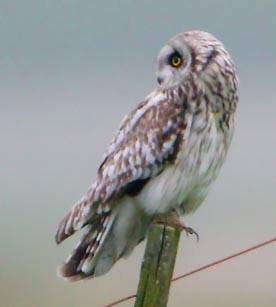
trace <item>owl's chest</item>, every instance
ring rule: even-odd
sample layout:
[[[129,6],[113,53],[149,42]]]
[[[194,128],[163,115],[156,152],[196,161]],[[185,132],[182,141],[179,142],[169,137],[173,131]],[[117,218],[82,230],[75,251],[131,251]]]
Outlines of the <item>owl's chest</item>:
[[[185,212],[189,212],[195,210],[200,204],[207,194],[210,185],[216,178],[225,159],[232,136],[232,129],[224,130],[218,129],[218,125],[213,114],[212,113],[204,118],[195,118],[192,123],[190,129],[190,133],[187,139],[184,143],[175,166],[179,184],[178,187],[178,197],[176,201],[177,205],[186,204]]]
[[[139,196],[139,203],[149,213],[158,213],[165,212],[175,206],[181,206],[186,200],[187,205],[184,212],[192,211],[196,209],[205,197],[211,183],[217,176],[220,168],[225,158],[226,154],[231,138],[231,133],[227,135],[217,129],[216,123],[210,115],[207,122],[200,118],[198,120],[191,117],[189,124],[189,130],[185,136],[177,158],[174,164],[169,166],[159,175],[150,181]]]
[[[185,178],[190,178],[191,181],[198,180],[211,180],[215,178],[220,167],[225,158],[226,154],[231,138],[232,133],[229,131],[223,131],[218,128],[216,120],[212,114],[206,114],[208,115],[193,118],[190,126],[190,130],[188,134],[185,138],[177,160],[175,164],[178,169],[185,173]]]

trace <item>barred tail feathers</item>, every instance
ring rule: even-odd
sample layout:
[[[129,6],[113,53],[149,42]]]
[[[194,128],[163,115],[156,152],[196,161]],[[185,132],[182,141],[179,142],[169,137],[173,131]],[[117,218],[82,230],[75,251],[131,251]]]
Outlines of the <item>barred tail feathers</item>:
[[[124,201],[121,200],[112,211],[102,216],[92,224],[88,224],[82,237],[72,254],[62,266],[59,270],[59,275],[68,280],[73,281],[90,278],[102,275],[108,272],[117,260],[128,255],[138,243],[145,238],[150,222],[148,218],[136,208],[134,204],[126,198]]]
[[[104,240],[107,234],[112,223],[111,214],[106,214],[100,218],[93,224],[89,224],[85,227],[85,231],[83,235],[72,253],[68,258],[64,264],[59,268],[58,273],[59,276],[68,280],[73,281],[84,279],[89,277],[93,277],[94,271],[90,264],[93,259],[97,254],[100,248],[100,245]]]

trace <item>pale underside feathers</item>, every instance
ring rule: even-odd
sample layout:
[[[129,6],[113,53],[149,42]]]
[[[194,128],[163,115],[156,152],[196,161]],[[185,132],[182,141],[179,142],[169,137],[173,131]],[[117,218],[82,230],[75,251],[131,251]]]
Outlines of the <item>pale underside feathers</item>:
[[[95,180],[85,196],[70,210],[60,223],[56,236],[56,242],[60,243],[76,231],[84,227],[84,232],[80,241],[71,255],[60,269],[60,275],[70,280],[77,280],[105,274],[118,259],[129,254],[136,245],[145,238],[151,221],[155,214],[165,214],[174,209],[181,214],[193,211],[200,205],[207,193],[211,182],[215,179],[224,160],[232,137],[236,105],[238,101],[237,94],[238,81],[232,60],[222,44],[209,34],[201,31],[192,31],[175,36],[161,51],[158,58],[157,74],[160,85],[124,119],[108,149],[100,166]],[[179,57],[179,61],[170,62],[174,56]],[[178,68],[173,63],[180,63]]]

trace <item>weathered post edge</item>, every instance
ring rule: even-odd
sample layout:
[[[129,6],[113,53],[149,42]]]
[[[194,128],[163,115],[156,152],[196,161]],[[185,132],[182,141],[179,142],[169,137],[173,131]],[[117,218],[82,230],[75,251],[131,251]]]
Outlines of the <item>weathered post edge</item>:
[[[152,224],[150,228],[143,260],[141,267],[139,284],[135,303],[135,307],[166,307],[168,299],[171,281],[175,263],[180,235],[180,230],[164,224]]]

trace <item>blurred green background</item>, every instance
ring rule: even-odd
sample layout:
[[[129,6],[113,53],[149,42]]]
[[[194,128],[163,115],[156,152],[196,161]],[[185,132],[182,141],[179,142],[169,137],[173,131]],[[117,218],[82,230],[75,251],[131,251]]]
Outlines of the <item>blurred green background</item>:
[[[1,142],[0,187],[0,306],[101,306],[121,297],[135,292],[144,248],[142,243],[127,260],[122,260],[105,276],[85,282],[67,283],[56,277],[56,266],[71,253],[77,237],[57,247],[54,241],[55,230],[62,216],[85,191],[94,177],[104,151],[121,119],[156,86],[154,71],[156,54],[173,34],[192,29],[201,29],[212,33],[224,42],[237,64],[241,85],[235,137],[227,160],[219,177],[203,206],[185,221],[200,233],[200,241],[182,236],[174,275],[184,273],[212,261],[276,235],[276,182],[275,178],[276,158],[276,100],[276,33],[276,1],[225,1],[157,0],[151,1],[35,0],[0,0],[0,138]],[[172,284],[169,306],[252,307],[276,307],[276,244]],[[132,300],[120,306],[133,306]]]

